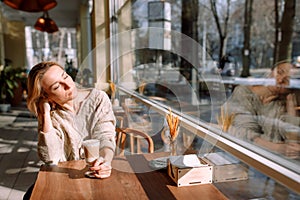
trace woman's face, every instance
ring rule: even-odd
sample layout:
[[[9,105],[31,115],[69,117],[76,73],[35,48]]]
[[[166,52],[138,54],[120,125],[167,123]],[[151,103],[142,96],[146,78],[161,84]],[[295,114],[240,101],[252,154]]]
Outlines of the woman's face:
[[[276,85],[274,88],[275,91],[279,94],[285,94],[289,92],[289,89],[286,87],[288,87],[290,83],[291,71],[292,65],[289,63],[284,63],[279,65],[274,69],[273,76],[274,76],[276,81]]]
[[[41,80],[41,85],[43,89],[46,93],[48,97],[48,100],[56,103],[62,106],[63,105],[72,100],[76,97],[77,93],[76,87],[74,82],[70,76],[60,67],[56,65],[52,65],[47,71],[44,75]]]

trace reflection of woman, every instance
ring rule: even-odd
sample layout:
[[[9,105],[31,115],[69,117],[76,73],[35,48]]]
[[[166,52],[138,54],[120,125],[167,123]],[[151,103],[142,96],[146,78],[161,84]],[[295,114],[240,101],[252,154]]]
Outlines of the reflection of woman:
[[[298,157],[300,150],[300,144],[294,143],[287,143],[287,138],[285,134],[286,130],[277,125],[282,124],[279,120],[283,114],[289,116],[289,123],[293,123],[294,125],[299,126],[299,118],[297,118],[295,108],[296,104],[295,95],[290,90],[285,87],[289,85],[290,70],[292,65],[288,63],[281,63],[272,71],[272,75],[276,80],[276,86],[237,86],[232,95],[223,106],[224,111],[228,111],[227,116],[234,114],[233,122],[229,128],[228,133],[243,139],[252,141],[257,144],[292,158]]]
[[[95,176],[99,178],[105,178],[110,176],[111,172],[111,162],[113,158],[115,147],[115,119],[110,101],[105,92],[94,89],[78,89],[70,76],[65,72],[61,66],[53,62],[42,62],[33,67],[29,74],[28,81],[28,97],[27,101],[29,110],[37,116],[39,128],[38,147],[38,152],[41,159],[48,164],[55,164],[62,161],[81,159],[79,155],[81,144],[84,139],[92,138],[100,140],[100,153],[101,157],[96,161],[91,169],[95,171]]]

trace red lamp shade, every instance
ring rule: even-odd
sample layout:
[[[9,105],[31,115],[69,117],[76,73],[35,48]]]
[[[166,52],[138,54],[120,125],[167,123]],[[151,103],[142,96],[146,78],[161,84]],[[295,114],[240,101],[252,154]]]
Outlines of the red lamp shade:
[[[42,16],[38,18],[34,26],[34,28],[40,31],[44,32],[45,30],[45,23],[46,21],[44,16]]]
[[[23,11],[32,12],[37,12],[46,11],[55,7],[57,4],[56,0],[3,0],[4,3],[9,6],[15,9]]]
[[[40,31],[49,33],[53,33],[59,30],[56,24],[49,16],[47,11],[45,12],[44,12],[43,16],[39,17],[36,22],[34,26],[35,29]]]
[[[58,31],[59,30],[55,22],[50,18],[46,18],[46,24],[45,31],[48,33],[53,33]]]

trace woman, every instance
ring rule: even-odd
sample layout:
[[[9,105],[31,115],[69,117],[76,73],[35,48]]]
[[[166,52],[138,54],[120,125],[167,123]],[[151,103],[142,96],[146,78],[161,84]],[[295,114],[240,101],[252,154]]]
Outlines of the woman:
[[[237,86],[232,95],[222,107],[223,111],[227,112],[226,116],[234,116],[228,131],[228,133],[242,139],[251,141],[261,146],[291,158],[298,158],[300,154],[300,144],[294,143],[289,143],[287,135],[287,126],[292,127],[292,126],[299,127],[300,124],[298,114],[295,108],[297,106],[296,97],[293,90],[289,89],[291,71],[292,65],[287,62],[282,62],[274,68],[271,75],[275,80],[276,84],[274,85],[269,85]]]
[[[110,101],[105,92],[95,89],[81,89],[77,88],[73,80],[64,70],[62,66],[54,62],[41,62],[33,67],[30,72],[28,78],[28,94],[27,105],[29,110],[37,116],[38,120],[38,153],[41,160],[48,164],[56,164],[61,161],[74,160],[80,159],[80,149],[83,140],[92,138],[100,140],[100,158],[98,158],[90,169],[95,171],[96,178],[106,178],[110,176],[111,172],[111,162],[113,158],[116,145],[115,142],[115,119]]]

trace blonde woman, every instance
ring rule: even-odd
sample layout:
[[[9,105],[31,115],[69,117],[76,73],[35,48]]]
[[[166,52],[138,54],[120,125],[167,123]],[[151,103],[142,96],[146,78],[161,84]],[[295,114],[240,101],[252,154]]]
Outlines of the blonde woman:
[[[300,144],[296,142],[290,143],[287,137],[287,125],[299,127],[300,123],[300,119],[296,110],[297,105],[296,90],[289,89],[292,64],[287,62],[280,62],[272,71],[271,77],[275,79],[275,85],[258,85],[248,86],[240,85],[236,87],[233,93],[226,103],[222,106],[223,110],[227,112],[227,116],[234,116],[231,125],[228,130],[228,133],[242,139],[251,141],[256,144],[275,152],[279,153],[291,158],[299,158],[300,154]],[[287,121],[280,120],[286,115]]]
[[[28,94],[27,105],[29,110],[37,116],[38,120],[38,154],[41,160],[48,164],[56,164],[61,161],[75,160],[80,159],[80,148],[84,139],[96,139],[100,140],[100,158],[96,160],[91,169],[95,171],[96,178],[108,178],[111,174],[111,164],[116,146],[115,141],[115,117],[112,110],[110,100],[105,92],[94,88],[90,89],[81,89],[77,88],[75,83],[69,75],[65,72],[63,67],[54,62],[41,62],[33,67],[29,73],[28,82]]]

